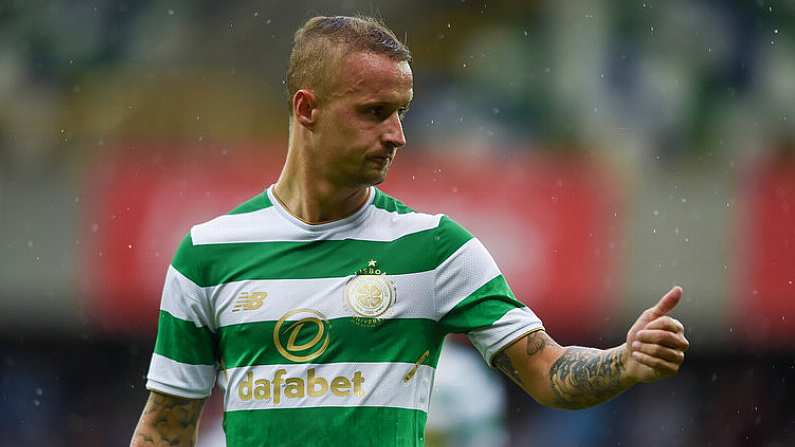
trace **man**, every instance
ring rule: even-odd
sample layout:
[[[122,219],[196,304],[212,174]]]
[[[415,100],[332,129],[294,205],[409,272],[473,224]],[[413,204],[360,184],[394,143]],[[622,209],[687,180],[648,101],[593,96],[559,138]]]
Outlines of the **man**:
[[[434,371],[446,333],[466,333],[488,363],[500,369],[541,404],[563,408],[582,408],[610,399],[636,383],[653,381],[677,372],[688,346],[681,323],[666,315],[681,299],[682,289],[674,288],[641,316],[628,332],[626,343],[610,350],[558,346],[545,331],[536,315],[516,299],[484,245],[448,217],[415,212],[373,186],[384,180],[398,149],[406,143],[401,121],[413,97],[410,53],[393,33],[373,18],[314,17],[297,32],[287,74],[290,105],[290,127],[287,159],[278,182],[226,215],[193,227],[181,244],[167,273],[160,314],[158,336],[146,385],[151,392],[131,445],[193,445],[202,406],[217,379],[224,392],[224,426],[229,446],[280,445],[356,445],[391,446],[421,445]]]

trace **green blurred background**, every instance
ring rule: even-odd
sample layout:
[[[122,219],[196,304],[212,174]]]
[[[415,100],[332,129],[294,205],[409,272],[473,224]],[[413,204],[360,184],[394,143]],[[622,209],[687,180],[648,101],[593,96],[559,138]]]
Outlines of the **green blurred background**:
[[[408,142],[383,188],[423,211],[446,211],[472,229],[494,252],[509,281],[561,342],[601,347],[618,344],[634,318],[674,284],[684,285],[686,297],[677,311],[693,347],[681,374],[671,380],[638,388],[605,405],[575,414],[542,409],[493,372],[481,372],[497,397],[491,409],[475,415],[457,414],[455,408],[484,406],[480,398],[454,391],[459,374],[438,395],[453,399],[431,407],[429,445],[581,445],[784,446],[795,445],[795,134],[795,1],[772,1],[382,1],[26,1],[0,0],[0,414],[0,429],[8,445],[118,445],[127,443],[147,393],[142,387],[153,343],[160,284],[177,241],[191,225],[226,211],[274,181],[286,149],[287,109],[283,78],[294,31],[311,15],[365,14],[381,17],[414,51],[415,101],[404,125]],[[207,410],[205,445],[218,445],[218,400]],[[483,439],[463,432],[487,419]],[[434,411],[453,417],[434,423]],[[478,215],[483,203],[497,204]]]

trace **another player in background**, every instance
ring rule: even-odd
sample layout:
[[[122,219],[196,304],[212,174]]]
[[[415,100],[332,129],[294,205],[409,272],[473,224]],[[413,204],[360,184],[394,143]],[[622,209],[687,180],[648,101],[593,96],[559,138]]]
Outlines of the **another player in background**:
[[[410,51],[382,23],[367,17],[314,17],[297,32],[287,75],[290,110],[288,156],[279,181],[228,214],[191,228],[168,270],[161,308],[158,336],[147,382],[151,394],[133,436],[132,446],[193,445],[202,404],[218,380],[225,393],[224,429],[230,446],[277,445],[422,445],[430,391],[444,336],[449,333],[465,333],[489,365],[499,368],[540,404],[562,408],[584,408],[607,400],[636,384],[676,374],[688,345],[682,324],[667,315],[683,295],[676,287],[640,316],[627,334],[626,343],[608,350],[560,346],[546,333],[537,315],[516,299],[484,245],[447,216],[418,213],[377,189],[405,140],[401,121],[414,96]]]

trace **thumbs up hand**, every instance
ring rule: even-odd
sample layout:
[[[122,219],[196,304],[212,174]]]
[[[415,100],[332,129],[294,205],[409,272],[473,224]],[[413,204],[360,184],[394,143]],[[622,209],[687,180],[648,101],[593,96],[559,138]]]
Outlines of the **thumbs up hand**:
[[[684,360],[684,353],[690,345],[684,334],[684,327],[681,322],[667,315],[679,302],[683,294],[682,288],[677,286],[672,289],[660,299],[656,305],[644,311],[628,331],[623,359],[625,378],[635,382],[652,382],[676,374]]]

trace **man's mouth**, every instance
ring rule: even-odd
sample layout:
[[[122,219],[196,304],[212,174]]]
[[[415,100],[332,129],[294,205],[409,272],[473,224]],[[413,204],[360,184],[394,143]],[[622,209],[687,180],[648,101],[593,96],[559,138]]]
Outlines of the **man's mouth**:
[[[373,156],[369,159],[382,164],[386,164],[390,162],[391,161],[391,157],[387,156]]]

